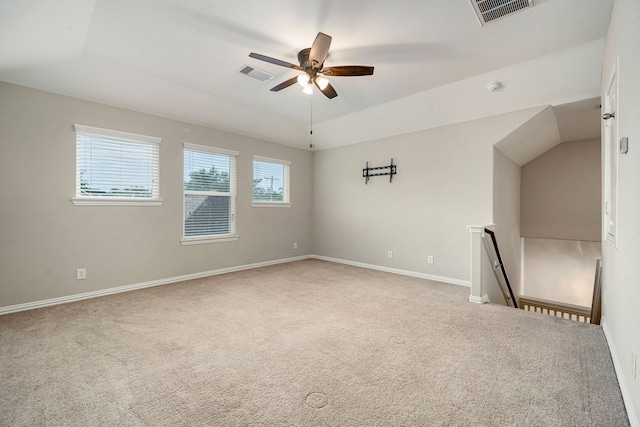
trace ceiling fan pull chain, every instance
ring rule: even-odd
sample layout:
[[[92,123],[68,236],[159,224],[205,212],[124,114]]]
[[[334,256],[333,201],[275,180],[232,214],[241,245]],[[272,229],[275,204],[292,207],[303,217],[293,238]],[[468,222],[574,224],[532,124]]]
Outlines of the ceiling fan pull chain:
[[[310,149],[313,149],[313,93],[310,97]]]

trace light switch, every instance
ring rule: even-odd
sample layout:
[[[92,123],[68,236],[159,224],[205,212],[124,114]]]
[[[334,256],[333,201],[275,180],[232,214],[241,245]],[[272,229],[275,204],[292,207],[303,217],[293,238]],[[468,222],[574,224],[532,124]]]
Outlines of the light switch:
[[[620,153],[622,154],[626,154],[628,151],[628,137],[622,137],[620,141]]]

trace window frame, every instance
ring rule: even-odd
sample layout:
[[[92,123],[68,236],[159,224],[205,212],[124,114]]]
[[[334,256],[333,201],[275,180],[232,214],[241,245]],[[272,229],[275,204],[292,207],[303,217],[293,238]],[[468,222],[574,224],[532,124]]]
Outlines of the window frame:
[[[77,206],[161,206],[163,201],[160,197],[160,148],[161,138],[157,137],[78,124],[74,124],[74,128],[76,136],[75,182],[75,196],[71,198],[71,202]],[[80,154],[78,149],[80,143],[79,139],[80,135],[92,136],[96,136],[108,139],[112,139],[115,143],[124,141],[145,144],[149,144],[152,148],[152,197],[144,197],[90,196],[82,195],[81,191],[79,163],[80,159]]]
[[[617,245],[618,226],[617,222],[618,216],[618,172],[619,152],[618,127],[617,116],[619,116],[618,102],[619,90],[618,80],[619,68],[619,59],[616,57],[604,98],[604,110],[608,113],[613,113],[613,117],[604,121],[602,126],[603,132],[603,160],[604,190],[603,198],[604,204],[602,213],[603,229],[603,236],[606,241],[616,249]]]
[[[225,149],[209,146],[184,142],[183,147],[182,176],[181,174],[183,199],[182,202],[182,235],[180,243],[184,246],[237,241],[239,237],[237,233],[237,197],[238,163],[239,151]],[[185,236],[185,225],[186,221],[185,210],[186,197],[188,194],[210,196],[228,196],[230,209],[230,233],[218,236],[214,235]],[[225,156],[229,156],[230,165],[229,178],[229,192],[188,190],[184,190],[184,178],[185,156],[186,150],[196,151]]]
[[[252,207],[291,207],[291,166],[292,162],[287,160],[278,159],[256,155],[254,154],[252,164],[252,182],[253,182],[255,170],[255,162],[275,164],[283,166],[283,178],[285,182],[283,184],[283,201],[262,201],[254,199],[253,186],[251,195],[252,199]]]

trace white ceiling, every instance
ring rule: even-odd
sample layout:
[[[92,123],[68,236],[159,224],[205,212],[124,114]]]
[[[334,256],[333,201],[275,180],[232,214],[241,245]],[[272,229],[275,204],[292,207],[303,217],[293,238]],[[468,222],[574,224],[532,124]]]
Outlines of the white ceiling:
[[[534,7],[481,27],[469,0],[320,0],[313,2],[289,0],[60,0],[0,0],[0,80],[56,93],[200,124],[306,149],[310,144],[309,125],[313,116],[315,148],[323,149],[536,106],[569,104],[555,119],[571,121],[568,125],[557,123],[564,140],[571,140],[584,131],[578,102],[598,97],[603,43],[614,0],[535,0]],[[310,46],[319,30],[334,37],[325,65],[375,65],[374,76],[330,78],[339,96],[331,101],[321,94],[305,95],[297,85],[276,93],[268,90],[297,72],[247,57],[252,51],[297,64],[297,51]],[[276,76],[264,84],[237,72],[246,63]],[[491,94],[485,85],[496,78],[504,83],[503,89]]]

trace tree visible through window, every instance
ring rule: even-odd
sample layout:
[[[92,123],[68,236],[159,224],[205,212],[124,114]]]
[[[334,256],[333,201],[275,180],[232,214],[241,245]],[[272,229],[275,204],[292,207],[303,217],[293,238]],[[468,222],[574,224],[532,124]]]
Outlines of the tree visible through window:
[[[235,235],[236,159],[234,152],[206,147],[189,145],[185,144],[184,155],[184,238],[215,238]]]

